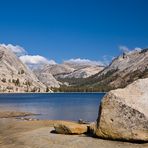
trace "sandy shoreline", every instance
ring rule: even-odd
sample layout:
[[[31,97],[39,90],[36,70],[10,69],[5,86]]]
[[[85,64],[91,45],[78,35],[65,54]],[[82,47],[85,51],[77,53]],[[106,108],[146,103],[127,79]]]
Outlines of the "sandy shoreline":
[[[144,144],[136,144],[125,142],[114,141],[104,140],[96,138],[93,138],[86,135],[64,135],[52,133],[54,124],[62,121],[48,120],[28,121],[17,119],[16,118],[16,117],[25,116],[32,114],[32,113],[19,112],[13,111],[2,111],[0,108],[0,147],[3,148],[13,148],[11,147],[20,148],[71,148],[99,148],[97,147],[104,148],[126,148],[124,147],[131,148],[146,148],[148,147],[148,143]]]

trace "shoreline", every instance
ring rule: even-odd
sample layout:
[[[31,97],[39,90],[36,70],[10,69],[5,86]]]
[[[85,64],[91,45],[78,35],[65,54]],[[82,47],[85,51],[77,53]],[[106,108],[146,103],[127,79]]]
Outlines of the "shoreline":
[[[148,143],[146,144],[138,144],[126,142],[117,141],[105,140],[97,138],[94,138],[84,134],[80,135],[66,135],[56,134],[53,132],[54,128],[53,129],[54,124],[56,124],[62,122],[75,122],[73,121],[53,120],[24,120],[18,119],[18,117],[22,117],[22,113],[27,116],[28,115],[33,113],[30,113],[20,112],[14,111],[2,111],[2,109],[0,109],[0,113],[2,116],[2,113],[6,115],[9,115],[7,114],[8,112],[11,114],[6,118],[1,118],[1,116],[0,117],[0,147],[3,148],[12,148],[10,147],[21,148],[27,147],[44,148],[54,147],[57,148],[57,147],[64,148],[73,148],[77,147],[82,148],[87,148],[91,146],[93,148],[99,148],[97,147],[105,148],[109,148],[107,147],[114,148],[119,148],[117,147],[124,148],[126,147],[131,148],[146,148],[148,147]]]
[[[95,94],[108,93],[106,92],[0,92],[0,96],[2,94],[60,94],[64,93],[62,94],[70,93],[68,94],[73,93],[80,93],[78,94],[83,93],[81,94],[86,93],[97,93]]]

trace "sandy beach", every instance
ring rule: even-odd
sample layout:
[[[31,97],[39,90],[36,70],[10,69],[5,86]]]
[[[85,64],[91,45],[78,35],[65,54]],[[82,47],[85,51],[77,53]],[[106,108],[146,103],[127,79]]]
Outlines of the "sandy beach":
[[[56,123],[58,123],[62,121],[48,120],[35,120],[31,121],[27,120],[23,120],[22,116],[26,116],[32,114],[30,113],[19,112],[11,111],[4,111],[0,110],[0,147],[3,148],[13,148],[11,147],[20,148],[71,148],[91,148],[89,147],[96,148],[126,148],[146,148],[148,147],[148,143],[139,144],[133,143],[114,141],[106,140],[90,137],[87,135],[65,135],[57,134],[52,131],[54,130],[53,125]],[[20,120],[17,118],[21,116]]]

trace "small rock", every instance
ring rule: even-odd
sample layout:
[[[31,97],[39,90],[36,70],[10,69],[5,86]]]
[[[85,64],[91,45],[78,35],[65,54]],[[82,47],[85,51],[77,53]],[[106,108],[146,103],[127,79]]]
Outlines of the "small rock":
[[[78,122],[80,124],[90,124],[90,122],[88,121],[82,120],[84,119],[79,119]]]
[[[64,122],[64,121],[58,124],[55,124],[54,126],[56,133],[63,134],[79,134],[77,135],[81,134],[86,133],[88,129],[87,125],[75,123],[73,122]]]
[[[95,122],[93,122],[89,124],[88,129],[88,133],[92,135],[94,135],[96,130],[96,124],[98,123]]]

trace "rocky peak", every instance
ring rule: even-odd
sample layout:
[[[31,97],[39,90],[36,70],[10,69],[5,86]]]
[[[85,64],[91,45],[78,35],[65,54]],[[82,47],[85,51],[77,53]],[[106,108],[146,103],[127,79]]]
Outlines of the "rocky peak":
[[[135,66],[131,68],[133,68],[133,70],[137,68],[138,68],[139,64],[141,64],[141,67],[143,63],[143,67],[148,66],[148,50],[145,49],[141,51],[136,51],[130,52],[125,54],[124,52],[123,55],[120,56],[114,59],[112,62],[104,71],[105,72],[111,69],[117,69],[121,71],[129,67],[130,66]]]
[[[107,84],[113,87],[113,88],[124,87],[128,84],[129,84],[134,81],[140,78],[143,78],[148,77],[148,50],[145,49],[141,51],[136,51],[128,53],[129,54],[124,54],[120,56],[113,60],[111,64],[107,67],[100,73],[99,73],[97,77],[100,78],[103,76],[103,78],[101,81],[105,83],[106,79],[109,83]]]

